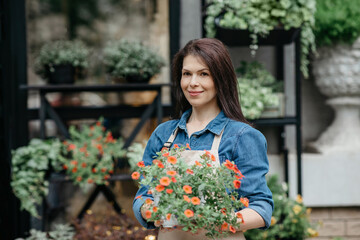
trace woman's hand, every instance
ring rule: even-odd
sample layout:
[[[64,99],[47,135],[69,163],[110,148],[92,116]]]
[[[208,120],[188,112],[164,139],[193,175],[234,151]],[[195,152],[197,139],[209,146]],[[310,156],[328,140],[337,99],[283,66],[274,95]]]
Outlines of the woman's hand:
[[[141,216],[145,219],[147,220],[146,215],[146,211],[147,211],[151,209],[155,206],[153,202],[152,202],[149,204],[145,202],[141,207],[140,209],[141,213]],[[154,222],[155,227],[161,227],[159,226],[163,225],[163,221],[161,220],[159,220]]]

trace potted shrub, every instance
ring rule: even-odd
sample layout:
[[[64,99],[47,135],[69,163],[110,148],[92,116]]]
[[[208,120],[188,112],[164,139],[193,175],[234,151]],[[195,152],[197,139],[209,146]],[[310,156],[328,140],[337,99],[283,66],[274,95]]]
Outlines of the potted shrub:
[[[256,119],[262,117],[282,117],[284,114],[284,95],[282,92],[283,84],[275,79],[265,68],[263,65],[256,61],[249,63],[242,61],[240,66],[236,71],[241,75],[238,79],[239,90],[240,99],[244,116],[248,119]]]
[[[41,203],[43,199],[48,193],[48,181],[46,180],[46,176],[50,167],[56,171],[61,171],[61,166],[58,157],[60,153],[61,144],[59,140],[55,139],[46,140],[36,139],[32,139],[27,146],[20,147],[12,151],[12,176],[11,185],[14,193],[21,203],[21,209],[29,212],[33,217],[39,217],[36,207]]]
[[[317,0],[317,11],[315,17],[316,21],[315,30],[316,41],[318,46],[318,55],[314,58],[313,65],[313,71],[315,78],[315,82],[321,92],[329,98],[327,102],[335,111],[335,118],[333,122],[326,131],[322,133],[318,140],[310,145],[316,150],[320,152],[324,152],[337,150],[356,151],[360,145],[360,120],[359,116],[360,106],[360,71],[359,67],[360,57],[360,20],[359,18],[360,10],[357,6],[358,2],[354,0]]]
[[[284,39],[291,39],[297,28],[301,28],[301,40],[302,46],[301,69],[305,77],[309,76],[307,67],[308,63],[307,58],[309,51],[315,51],[314,37],[312,29],[314,24],[315,0],[309,0],[305,1],[301,0],[256,0],[258,1],[248,0],[241,1],[235,0],[208,0],[207,3],[205,25],[206,35],[209,37],[216,37],[222,40],[227,44],[227,42],[219,33],[225,30],[236,30],[231,32],[230,44],[239,41],[243,41],[245,37],[250,37],[249,41],[250,45],[251,53],[255,54],[259,42],[268,37],[272,39],[273,43],[287,43]],[[237,30],[241,35],[235,36]],[[275,35],[280,32],[282,35]]]
[[[122,40],[108,43],[104,50],[104,55],[103,60],[107,73],[112,77],[119,79],[123,79],[129,83],[146,83],[156,74],[160,73],[161,69],[165,64],[164,59],[155,52],[145,45],[138,41],[131,41],[122,39]]]
[[[75,78],[81,77],[82,73],[88,66],[88,60],[89,50],[82,42],[78,41],[72,41],[60,40],[44,44],[40,50],[36,58],[34,68],[35,66],[35,72],[45,79],[51,84],[67,84],[74,83]]]

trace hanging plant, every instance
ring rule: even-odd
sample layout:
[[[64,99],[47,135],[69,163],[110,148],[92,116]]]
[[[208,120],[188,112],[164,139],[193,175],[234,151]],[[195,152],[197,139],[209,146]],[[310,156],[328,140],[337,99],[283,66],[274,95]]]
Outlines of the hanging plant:
[[[253,56],[258,48],[258,37],[267,37],[272,30],[280,28],[287,30],[297,28],[301,28],[301,49],[302,53],[301,58],[301,69],[305,77],[308,77],[308,69],[307,67],[309,62],[307,58],[308,54],[315,51],[315,40],[313,32],[314,23],[315,23],[314,17],[316,6],[315,0],[238,0],[207,0],[205,27],[207,37],[216,37],[216,25],[226,28],[232,29],[249,30],[252,41],[250,48]]]

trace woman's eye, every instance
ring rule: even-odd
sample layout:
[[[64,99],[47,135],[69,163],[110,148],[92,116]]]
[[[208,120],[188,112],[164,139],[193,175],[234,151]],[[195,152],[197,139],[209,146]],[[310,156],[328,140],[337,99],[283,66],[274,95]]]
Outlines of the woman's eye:
[[[209,76],[209,74],[205,72],[203,72],[202,71],[201,76]]]
[[[189,76],[192,75],[188,72],[184,72],[183,75],[185,76]]]

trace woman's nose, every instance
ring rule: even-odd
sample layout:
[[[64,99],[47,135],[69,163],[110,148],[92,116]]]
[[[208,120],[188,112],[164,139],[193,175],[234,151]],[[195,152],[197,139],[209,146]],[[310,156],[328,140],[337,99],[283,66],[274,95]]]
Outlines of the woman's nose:
[[[191,78],[190,83],[191,86],[195,86],[199,84],[198,81],[198,76],[195,74],[193,74]]]

